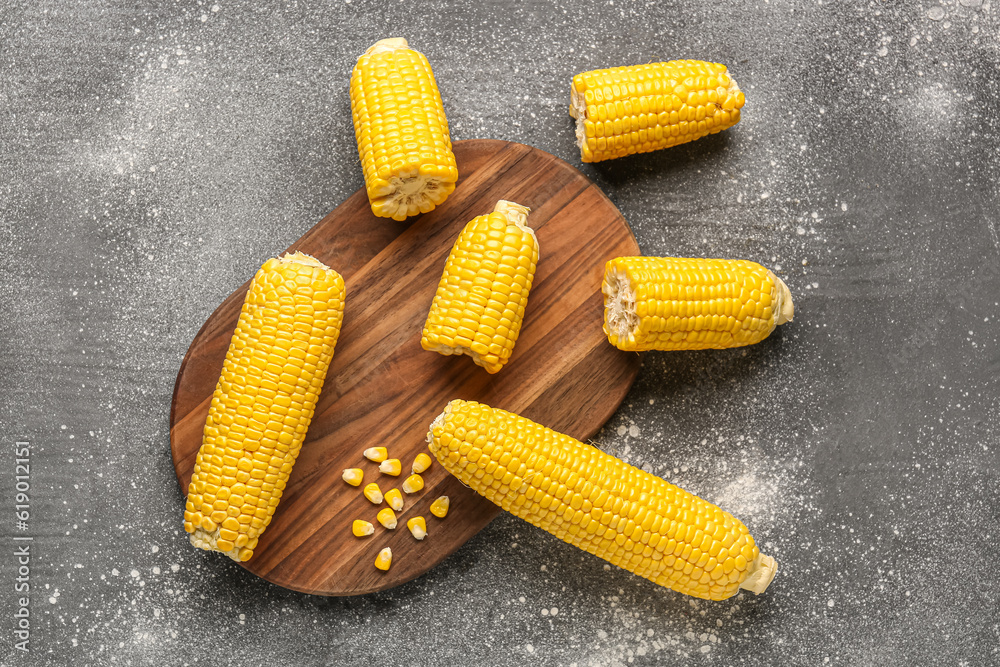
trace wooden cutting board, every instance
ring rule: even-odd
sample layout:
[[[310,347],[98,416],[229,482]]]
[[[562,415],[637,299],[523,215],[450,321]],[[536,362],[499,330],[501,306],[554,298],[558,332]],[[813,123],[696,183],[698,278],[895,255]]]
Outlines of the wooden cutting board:
[[[396,531],[386,530],[374,519],[378,509],[340,478],[344,468],[361,467],[367,483],[376,480],[384,492],[399,487],[405,477],[387,477],[361,455],[368,446],[386,446],[391,457],[401,459],[406,474],[416,454],[425,450],[427,428],[451,398],[476,400],[517,413],[583,440],[592,436],[616,410],[638,373],[639,356],[618,351],[608,343],[602,331],[603,300],[600,291],[604,263],[613,257],[639,254],[637,243],[619,210],[584,175],[556,157],[528,146],[496,140],[467,140],[454,145],[460,176],[457,188],[442,206],[405,224],[372,216],[364,190],[358,191],[288,248],[311,254],[343,274],[347,292],[344,325],[308,435],[280,503],[251,560],[241,566],[275,584],[302,592],[327,595],[352,595],[382,590],[418,577],[452,553],[498,515],[499,509],[452,478],[436,461],[424,475],[425,490],[407,497]],[[491,211],[500,198],[531,207],[528,223],[536,231],[541,251],[522,329],[511,360],[500,373],[491,376],[465,356],[444,356],[422,350],[418,339],[451,246],[468,220]],[[172,455],[182,493],[186,494],[209,405],[250,280],[221,303],[197,334],[184,359],[176,381],[170,417]],[[428,524],[428,537],[418,543],[404,526],[407,519],[423,514]],[[440,495],[450,495],[451,511],[443,521],[429,514],[429,504]],[[359,517],[376,525],[375,535],[360,540],[351,535],[351,522]],[[388,545],[394,554],[391,570],[382,573],[373,566],[377,553]],[[229,562],[223,555],[204,553],[208,561]]]

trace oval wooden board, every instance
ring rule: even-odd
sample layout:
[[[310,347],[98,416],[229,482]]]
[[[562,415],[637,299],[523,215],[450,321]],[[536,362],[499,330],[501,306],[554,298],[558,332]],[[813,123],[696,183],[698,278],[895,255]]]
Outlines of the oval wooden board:
[[[386,492],[405,479],[385,476],[361,454],[368,446],[386,446],[407,472],[416,454],[425,450],[428,426],[452,398],[476,400],[515,412],[580,439],[590,438],[619,406],[639,371],[638,355],[621,352],[608,344],[602,330],[603,300],[600,291],[604,262],[616,256],[639,254],[637,243],[618,209],[583,174],[554,156],[524,145],[494,140],[467,140],[454,145],[461,178],[456,189],[442,206],[405,224],[372,216],[364,190],[358,191],[287,249],[311,254],[343,274],[347,291],[344,325],[308,435],[273,519],[244,568],[277,585],[312,594],[351,595],[382,590],[418,577],[452,553],[499,514],[498,508],[462,485],[435,462],[424,475],[425,489],[408,497],[396,531],[385,530],[374,520],[378,509],[340,478],[343,468],[359,467]],[[521,332],[511,360],[500,373],[491,376],[465,356],[446,356],[421,350],[419,336],[450,248],[467,221],[491,210],[500,198],[531,207],[528,224],[536,230],[541,252]],[[170,421],[172,454],[182,493],[186,494],[209,405],[246,292],[249,280],[217,308],[195,337],[183,361],[175,385]],[[429,536],[417,543],[405,527],[405,521],[417,514],[426,517]],[[441,494],[451,496],[451,512],[442,521],[429,514],[429,504]],[[360,540],[351,534],[351,521],[362,517],[377,526],[374,536]],[[388,545],[395,557],[388,573],[374,568],[375,556]]]

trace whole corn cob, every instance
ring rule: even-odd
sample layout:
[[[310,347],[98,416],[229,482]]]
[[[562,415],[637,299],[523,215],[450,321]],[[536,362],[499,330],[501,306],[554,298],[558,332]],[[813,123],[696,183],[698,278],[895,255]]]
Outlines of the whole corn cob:
[[[183,525],[195,547],[222,552],[238,562],[248,560],[275,510],[310,423],[340,331],[345,297],[344,281],[338,273],[312,257],[298,252],[267,260],[251,282],[211,404],[186,501]]]
[[[766,338],[776,326],[792,320],[795,311],[791,294],[785,283],[764,267],[751,261],[734,260],[641,257],[620,257],[607,262],[602,288],[605,301],[604,330],[612,345],[626,351],[720,349],[754,344]]]
[[[350,92],[353,121],[369,200],[374,215],[399,220],[431,210],[444,201],[455,188],[458,173],[442,102],[432,70],[425,56],[409,48],[405,38],[383,39],[368,49],[358,60],[351,77]]]
[[[717,600],[728,598],[742,588],[761,594],[776,574],[776,561],[760,553],[744,524],[714,505],[599,450],[519,416],[474,402],[453,400],[432,424],[428,435],[429,449],[450,473],[500,507],[574,545],[660,585],[696,597]]]
[[[570,114],[577,120],[577,140],[583,162],[594,162],[660,149],[695,140],[730,127],[738,122],[745,98],[735,81],[729,76],[725,65],[695,60],[677,60],[666,62],[595,70],[576,75],[572,81]]]
[[[435,351],[445,355],[466,354],[490,373],[498,373],[510,357],[519,333],[538,258],[539,246],[533,230],[527,226],[528,208],[500,199],[491,214],[479,216],[468,223],[451,250],[422,332],[421,345],[425,350]]]

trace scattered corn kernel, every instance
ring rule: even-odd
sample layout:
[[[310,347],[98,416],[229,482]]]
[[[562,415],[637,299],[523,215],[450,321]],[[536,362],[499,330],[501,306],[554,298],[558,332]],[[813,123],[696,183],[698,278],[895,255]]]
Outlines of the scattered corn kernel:
[[[415,539],[419,540],[423,540],[426,535],[427,535],[425,519],[421,516],[417,516],[407,520],[407,527]]]
[[[356,468],[344,469],[343,476],[344,481],[353,486],[358,486],[362,483],[364,474],[362,469]]]
[[[377,483],[373,482],[364,487],[363,493],[368,500],[377,505],[381,503],[383,499],[383,495]]]
[[[388,459],[381,462],[379,469],[383,474],[398,476],[401,472],[401,463],[399,459]]]
[[[380,551],[375,561],[375,567],[380,570],[387,571],[391,565],[392,557],[391,548],[387,547]]]
[[[363,520],[355,520],[352,525],[352,531],[355,536],[360,537],[368,536],[374,534],[374,528],[371,523]]]
[[[435,516],[439,518],[443,518],[447,515],[450,505],[450,500],[448,496],[441,496],[432,503],[430,507],[430,512]]]
[[[370,447],[363,452],[364,456],[373,462],[380,463],[387,459],[388,456],[386,447]]]
[[[379,511],[377,515],[377,519],[386,529],[395,529],[397,525],[397,520],[395,514],[392,509],[387,507]]]
[[[423,489],[424,485],[422,477],[417,474],[412,474],[402,483],[402,490],[410,495]]]
[[[412,465],[411,471],[415,474],[419,474],[425,472],[430,467],[432,460],[428,454],[421,452],[416,457]]]
[[[403,498],[399,490],[394,488],[385,493],[384,498],[391,508],[396,511],[402,511],[404,504]]]

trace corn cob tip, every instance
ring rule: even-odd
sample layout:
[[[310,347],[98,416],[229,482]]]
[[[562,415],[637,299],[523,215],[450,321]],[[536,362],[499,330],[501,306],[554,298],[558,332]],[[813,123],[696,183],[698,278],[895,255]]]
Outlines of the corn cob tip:
[[[762,553],[759,553],[748,569],[748,574],[744,580],[740,585],[740,589],[748,590],[758,595],[764,592],[775,576],[778,568],[777,562],[773,558]]]
[[[388,38],[380,40],[368,48],[363,55],[372,55],[374,54],[409,48],[408,42],[405,38],[400,37],[396,38]]]
[[[792,321],[794,316],[794,305],[791,293],[789,289],[785,283],[770,271],[768,276],[772,277],[777,288],[776,299],[776,324],[779,325]]]

